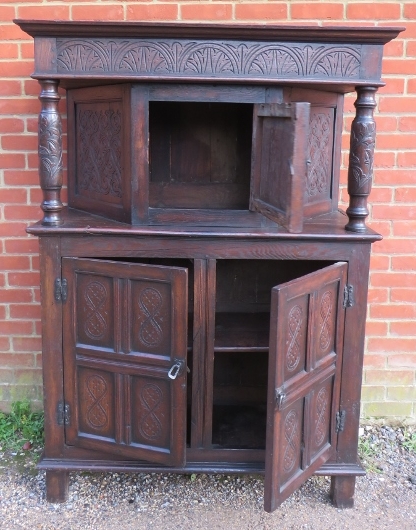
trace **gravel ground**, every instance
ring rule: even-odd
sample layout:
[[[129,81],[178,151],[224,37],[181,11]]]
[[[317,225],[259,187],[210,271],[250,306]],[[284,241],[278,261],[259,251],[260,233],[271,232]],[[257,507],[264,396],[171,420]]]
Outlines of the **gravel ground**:
[[[263,512],[263,478],[256,476],[127,474],[111,473],[102,474],[71,473],[70,497],[67,503],[51,505],[45,501],[45,475],[34,468],[32,457],[6,454],[0,450],[0,528],[4,530],[25,529],[60,529],[64,530],[133,529],[210,529],[242,530],[263,529],[356,529],[364,530],[383,529],[416,529],[416,452],[408,449],[403,429],[372,425],[361,428],[362,452],[367,468],[367,476],[358,478],[355,499],[355,507],[348,510],[339,510],[331,506],[328,495],[330,479],[323,477],[314,477],[272,514]]]

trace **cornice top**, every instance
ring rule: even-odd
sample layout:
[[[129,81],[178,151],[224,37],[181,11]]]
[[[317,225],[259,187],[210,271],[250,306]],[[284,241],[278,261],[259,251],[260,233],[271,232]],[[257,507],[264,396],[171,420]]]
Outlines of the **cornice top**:
[[[244,40],[292,42],[334,42],[366,44],[384,44],[395,38],[405,27],[364,27],[342,26],[271,25],[220,24],[192,23],[193,24],[179,22],[169,23],[80,21],[65,21],[27,20],[17,19],[13,21],[22,29],[32,37],[83,38],[143,38]]]

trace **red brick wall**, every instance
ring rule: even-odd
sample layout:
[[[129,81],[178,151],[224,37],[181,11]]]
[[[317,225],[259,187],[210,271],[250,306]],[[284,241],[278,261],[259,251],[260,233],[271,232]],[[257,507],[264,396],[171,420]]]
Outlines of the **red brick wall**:
[[[36,129],[39,106],[37,83],[29,78],[33,68],[33,44],[30,38],[11,22],[12,18],[144,20],[215,21],[265,23],[279,23],[385,25],[404,25],[408,28],[398,39],[386,46],[383,69],[386,87],[379,90],[377,116],[378,137],[376,149],[374,186],[371,198],[370,225],[384,235],[384,241],[374,245],[371,269],[363,397],[363,415],[370,416],[416,417],[416,394],[415,379],[416,357],[416,5],[413,0],[368,2],[335,0],[329,1],[185,0],[87,1],[45,0],[22,2],[0,0],[0,243],[2,251],[0,261],[0,408],[7,408],[12,400],[27,396],[40,405],[41,394],[38,250],[36,238],[25,236],[25,227],[40,217],[39,203],[41,196],[37,183]],[[346,99],[346,130],[350,125],[353,113],[353,96]],[[346,157],[344,153],[342,179],[346,181]],[[342,196],[344,203],[347,197],[344,189]]]

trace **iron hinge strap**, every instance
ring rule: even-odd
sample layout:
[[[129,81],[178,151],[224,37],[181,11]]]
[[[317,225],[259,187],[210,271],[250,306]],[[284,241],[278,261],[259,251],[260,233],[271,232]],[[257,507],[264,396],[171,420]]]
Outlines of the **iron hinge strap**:
[[[343,308],[345,309],[348,307],[353,307],[355,302],[354,297],[354,289],[353,285],[347,284],[344,288]]]
[[[63,401],[59,401],[57,407],[57,424],[61,426],[70,424],[70,408],[69,404],[65,404]]]
[[[336,413],[336,433],[344,432],[343,431],[345,426],[346,412],[345,410],[342,410]]]
[[[68,293],[68,283],[66,279],[56,278],[54,286],[54,295],[55,299],[57,302],[62,301],[62,303],[66,302]]]

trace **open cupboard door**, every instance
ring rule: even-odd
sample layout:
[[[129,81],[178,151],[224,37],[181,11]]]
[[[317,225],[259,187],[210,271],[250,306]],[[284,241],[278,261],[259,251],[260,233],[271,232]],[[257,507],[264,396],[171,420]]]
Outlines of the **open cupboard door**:
[[[305,102],[297,103],[276,103],[254,104],[253,135],[252,179],[250,203],[250,210],[257,211],[286,228],[289,232],[298,233],[302,231],[303,225],[303,207],[307,176],[307,152],[309,125],[310,104]]]
[[[272,512],[319,468],[334,455],[336,448],[336,414],[338,410],[345,310],[343,306],[347,272],[347,263],[337,263],[272,289],[272,301],[270,336],[265,478],[265,511]]]
[[[145,461],[173,466],[182,466],[185,462],[186,434],[186,415],[187,289],[187,268],[87,259],[63,258],[63,278],[68,284],[67,299],[63,305],[64,333],[65,406],[69,411],[65,427],[65,436],[67,444]]]

